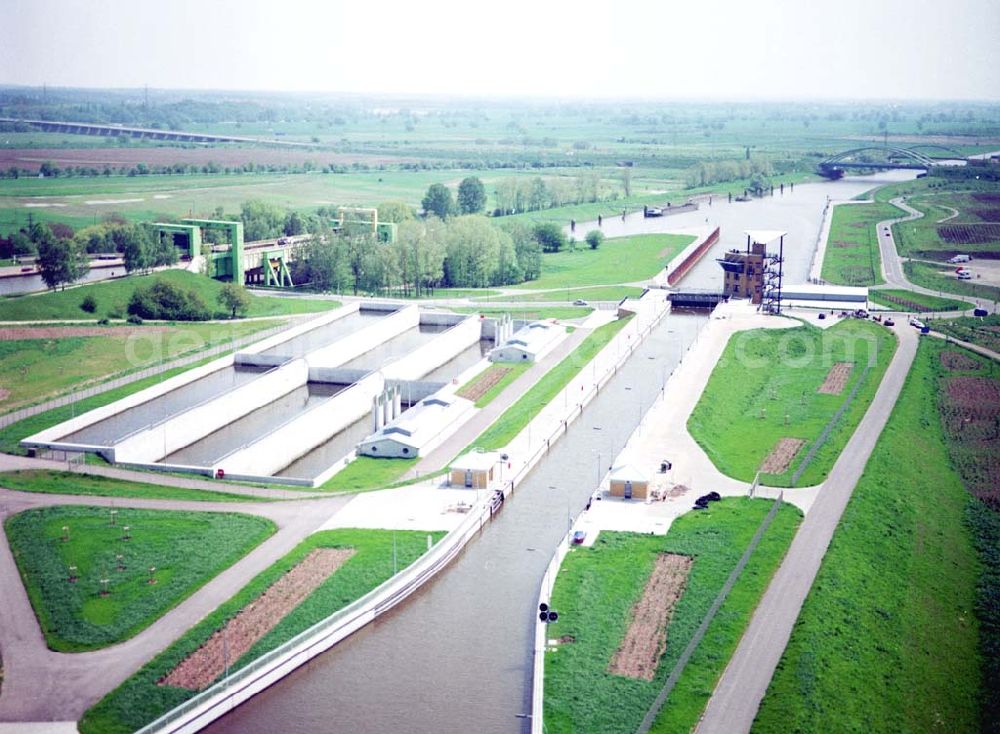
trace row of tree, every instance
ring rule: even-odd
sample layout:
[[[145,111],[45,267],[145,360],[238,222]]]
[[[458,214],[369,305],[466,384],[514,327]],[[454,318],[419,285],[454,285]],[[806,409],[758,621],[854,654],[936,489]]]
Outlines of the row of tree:
[[[688,188],[694,188],[713,184],[746,179],[756,176],[767,178],[775,174],[771,161],[746,157],[746,159],[700,162],[688,168],[685,174],[685,183]]]

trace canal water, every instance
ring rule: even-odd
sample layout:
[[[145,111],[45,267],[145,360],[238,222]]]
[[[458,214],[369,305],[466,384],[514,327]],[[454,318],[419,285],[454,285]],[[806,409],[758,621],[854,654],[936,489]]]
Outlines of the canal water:
[[[706,320],[706,315],[669,313],[518,489],[499,515],[447,570],[402,605],[214,723],[208,730],[216,734],[270,734],[274,732],[476,732],[506,734],[529,731],[535,608],[541,577],[572,516],[578,514],[665,381]],[[874,177],[853,177],[830,183],[805,184],[754,202],[729,204],[717,199],[693,213],[648,220],[639,215],[603,221],[606,236],[667,231],[682,227],[722,226],[722,242],[685,278],[684,287],[720,288],[719,266],[712,260],[728,248],[745,246],[744,228],[786,230],[786,272],[790,282],[806,280],[827,200],[846,200],[886,181],[906,180],[908,172],[892,172]],[[577,238],[597,225],[577,222]]]

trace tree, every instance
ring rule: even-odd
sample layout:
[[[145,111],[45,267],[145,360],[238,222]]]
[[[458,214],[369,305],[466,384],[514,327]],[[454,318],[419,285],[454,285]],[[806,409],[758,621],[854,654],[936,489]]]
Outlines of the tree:
[[[629,166],[625,166],[621,172],[621,176],[623,193],[626,198],[631,196],[632,192],[632,168]]]
[[[471,176],[463,179],[459,184],[457,200],[459,211],[463,214],[476,214],[482,212],[486,204],[486,195],[485,188],[482,182],[478,177]]]
[[[283,230],[286,236],[294,236],[302,234],[306,231],[302,220],[300,216],[297,212],[293,211],[288,214],[285,219]]]
[[[280,208],[259,200],[251,200],[243,203],[241,210],[241,217],[244,227],[244,233],[246,241],[255,241],[275,238],[282,234],[285,221],[285,212]]]
[[[453,213],[455,207],[450,189],[439,183],[435,183],[429,187],[422,201],[422,205],[426,214],[434,214],[443,220]]]
[[[512,238],[514,244],[521,280],[533,280],[541,277],[542,267],[542,248],[534,236],[532,228],[522,222],[510,222],[505,224],[504,228]]]
[[[230,312],[231,318],[235,319],[238,312],[242,314],[246,312],[250,305],[250,298],[245,289],[241,286],[235,283],[230,282],[223,285],[217,296],[217,302]]]
[[[84,275],[89,268],[89,262],[85,253],[80,250],[72,241],[52,238],[42,240],[38,245],[38,265],[41,276],[47,287],[53,289],[60,285],[74,282]]]
[[[585,240],[592,250],[596,250],[604,242],[604,234],[599,230],[591,230],[585,235]]]
[[[377,208],[379,222],[401,223],[415,219],[415,213],[412,207],[404,202],[398,201],[387,201],[379,204]]]
[[[535,239],[541,246],[543,251],[547,253],[553,253],[558,252],[566,245],[566,237],[559,225],[552,223],[542,223],[535,226],[533,230],[533,235]]]

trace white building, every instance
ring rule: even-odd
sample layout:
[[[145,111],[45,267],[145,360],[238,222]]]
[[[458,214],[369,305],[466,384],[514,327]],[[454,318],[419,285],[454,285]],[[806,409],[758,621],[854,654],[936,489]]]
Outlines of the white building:
[[[371,457],[412,458],[424,455],[437,446],[462,425],[474,410],[474,402],[439,392],[424,399],[367,437],[358,445],[357,454]]]
[[[517,331],[508,339],[489,353],[489,361],[494,362],[536,362],[540,360],[554,348],[566,333],[563,327],[552,322],[536,321],[525,326]]]

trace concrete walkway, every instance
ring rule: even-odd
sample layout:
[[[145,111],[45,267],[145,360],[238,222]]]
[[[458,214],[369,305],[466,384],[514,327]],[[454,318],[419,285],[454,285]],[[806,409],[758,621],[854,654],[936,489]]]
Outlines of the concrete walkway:
[[[287,553],[348,502],[350,497],[263,504],[225,503],[38,494],[0,490],[0,523],[8,516],[35,507],[66,505],[192,511],[240,512],[265,517],[277,523],[278,531],[233,565],[227,568],[141,633],[125,642],[93,652],[72,654],[53,652],[47,648],[0,524],[0,647],[3,651],[4,679],[0,695],[0,722],[22,722],[75,721],[100,698],[181,636],[184,632],[244,587],[250,580]]]
[[[900,343],[867,412],[835,464],[795,537],[780,567],[773,577],[736,650],[714,691],[696,731],[700,734],[742,734],[750,730],[759,706],[789,639],[794,625],[844,510],[897,400],[915,355],[919,337],[914,329],[897,329]]]

